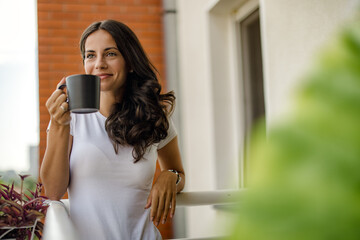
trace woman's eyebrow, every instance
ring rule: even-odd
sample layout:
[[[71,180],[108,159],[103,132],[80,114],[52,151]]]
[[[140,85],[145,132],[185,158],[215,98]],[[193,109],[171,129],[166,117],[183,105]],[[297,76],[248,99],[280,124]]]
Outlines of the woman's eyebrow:
[[[118,48],[114,47],[109,47],[104,49],[106,50],[104,51],[107,51],[113,49],[118,50]]]
[[[109,48],[105,48],[104,51],[108,51],[109,50],[114,49],[119,51],[118,48],[114,47],[107,47]],[[95,50],[87,50],[84,52],[95,52]]]

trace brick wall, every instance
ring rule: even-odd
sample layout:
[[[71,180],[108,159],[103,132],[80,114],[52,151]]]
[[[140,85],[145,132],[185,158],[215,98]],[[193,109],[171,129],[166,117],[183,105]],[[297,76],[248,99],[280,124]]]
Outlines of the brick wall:
[[[138,36],[142,44],[150,59],[157,68],[162,78],[165,76],[164,71],[164,51],[162,19],[162,0],[38,0],[38,31],[39,53],[39,81],[40,127],[40,162],[43,157],[46,146],[46,130],[49,120],[49,115],[45,106],[46,101],[62,77],[73,74],[84,73],[82,62],[79,50],[79,39],[84,29],[92,22],[107,19],[113,19],[121,21],[128,25]],[[159,228],[164,238],[172,238],[172,223],[159,226]]]

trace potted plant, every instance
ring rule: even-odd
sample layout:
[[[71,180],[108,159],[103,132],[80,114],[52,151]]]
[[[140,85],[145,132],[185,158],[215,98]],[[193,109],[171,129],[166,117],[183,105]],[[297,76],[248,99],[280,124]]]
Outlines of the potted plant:
[[[14,239],[18,240],[22,239],[26,239],[30,240],[36,237],[41,240],[41,235],[43,228],[43,224],[40,220],[45,217],[46,211],[48,206],[46,197],[40,196],[41,190],[41,183],[37,183],[34,191],[28,190],[28,194],[23,193],[23,187],[24,179],[30,175],[19,175],[21,179],[20,186],[20,193],[14,188],[14,182],[11,184],[0,184],[0,239]]]

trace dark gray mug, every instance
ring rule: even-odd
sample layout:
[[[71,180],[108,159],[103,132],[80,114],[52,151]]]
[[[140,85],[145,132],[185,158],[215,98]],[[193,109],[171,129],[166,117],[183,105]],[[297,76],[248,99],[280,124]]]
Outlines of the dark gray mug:
[[[60,85],[59,89],[67,88],[68,101],[69,105],[69,110],[73,113],[79,113],[83,114],[86,113],[90,113],[98,111],[100,106],[100,77],[94,75],[80,74],[76,74],[78,75],[73,75],[66,77],[66,84]]]

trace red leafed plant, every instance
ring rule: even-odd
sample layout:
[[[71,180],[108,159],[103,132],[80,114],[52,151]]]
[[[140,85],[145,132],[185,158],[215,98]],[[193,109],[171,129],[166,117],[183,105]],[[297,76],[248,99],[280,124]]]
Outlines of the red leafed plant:
[[[19,175],[21,179],[20,193],[14,189],[14,181],[11,185],[0,184],[0,239],[7,238],[26,239],[31,240],[35,234],[40,240],[43,227],[43,223],[39,220],[45,216],[48,205],[46,202],[47,198],[43,196],[40,196],[41,188],[41,183],[37,183],[35,191],[28,190],[29,194],[23,193],[23,183],[25,178],[30,175]]]

